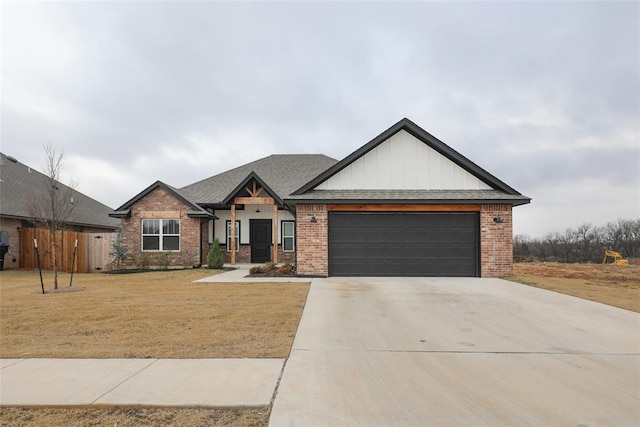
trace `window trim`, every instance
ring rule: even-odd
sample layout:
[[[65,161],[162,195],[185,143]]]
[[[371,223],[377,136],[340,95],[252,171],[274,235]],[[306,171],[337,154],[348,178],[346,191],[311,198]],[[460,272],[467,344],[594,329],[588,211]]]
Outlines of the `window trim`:
[[[226,220],[225,223],[225,243],[227,252],[231,252],[230,245],[230,228],[231,220]],[[236,220],[237,240],[235,251],[239,252],[240,247],[241,229],[241,222],[240,220]]]
[[[292,220],[281,220],[280,231],[280,235],[281,247],[283,252],[295,252],[296,248],[296,221]],[[293,223],[293,235],[289,236],[285,236],[284,223]],[[292,239],[292,249],[285,249],[285,239]]]
[[[180,219],[172,218],[142,218],[141,221],[141,252],[180,252],[181,248],[181,223]],[[163,221],[177,221],[178,225],[178,234],[163,234]],[[145,230],[144,223],[145,221],[159,221],[159,230],[158,234],[144,234],[144,228]],[[158,236],[158,249],[144,249],[144,236]],[[178,237],[178,249],[164,249],[164,237]]]

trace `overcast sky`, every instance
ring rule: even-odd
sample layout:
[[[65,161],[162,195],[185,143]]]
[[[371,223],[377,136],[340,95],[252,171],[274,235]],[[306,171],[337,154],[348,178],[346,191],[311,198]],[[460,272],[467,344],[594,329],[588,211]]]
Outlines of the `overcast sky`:
[[[537,237],[588,222],[598,226],[622,218],[640,218],[640,2],[216,2],[1,2],[1,151],[39,170],[44,166],[43,143],[64,151],[66,184],[72,177],[81,191],[115,209],[156,180],[180,187],[273,153],[322,153],[340,160],[405,116],[534,201],[514,209],[514,233]]]

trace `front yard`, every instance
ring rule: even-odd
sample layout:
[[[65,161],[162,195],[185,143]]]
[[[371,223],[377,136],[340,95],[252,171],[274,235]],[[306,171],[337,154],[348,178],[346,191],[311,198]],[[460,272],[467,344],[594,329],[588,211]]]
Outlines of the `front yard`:
[[[121,275],[97,274],[74,274],[73,286],[82,291],[41,294],[38,272],[8,271],[0,272],[0,358],[288,358],[310,284],[237,283],[231,284],[204,283],[196,284],[190,282],[215,273],[207,270],[184,270]],[[175,408],[1,408],[0,425],[138,426],[143,425],[236,426],[267,426],[270,407],[241,409]],[[62,288],[68,286],[69,274],[60,274],[60,283]],[[45,288],[51,290],[50,273],[45,273]]]
[[[211,283],[195,284],[190,282],[214,274],[205,270],[183,270],[122,275],[96,274],[74,274],[73,287],[86,288],[79,292],[41,294],[37,272],[7,271],[0,273],[0,357],[7,358],[269,358],[284,358],[288,357],[310,284],[256,284],[250,283],[217,284]],[[68,286],[69,274],[60,274],[61,287]]]

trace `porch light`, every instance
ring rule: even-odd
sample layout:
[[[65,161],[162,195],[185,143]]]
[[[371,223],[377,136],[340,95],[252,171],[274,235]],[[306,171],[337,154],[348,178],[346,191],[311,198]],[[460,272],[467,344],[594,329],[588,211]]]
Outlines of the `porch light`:
[[[316,216],[315,218],[315,214],[312,214],[312,216],[310,222],[312,223],[316,223],[317,221]]]
[[[499,217],[494,217],[493,219],[494,223],[498,223],[496,224],[502,223],[504,222],[502,218],[498,216]]]
[[[259,213],[261,212],[259,208],[259,205],[256,205],[256,211],[254,212]]]

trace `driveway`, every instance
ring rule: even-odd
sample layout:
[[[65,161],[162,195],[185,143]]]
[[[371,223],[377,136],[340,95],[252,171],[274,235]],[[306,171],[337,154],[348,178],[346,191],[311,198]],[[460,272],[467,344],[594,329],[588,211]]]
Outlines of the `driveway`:
[[[276,396],[270,421],[271,426],[371,425],[432,426],[596,425],[640,426],[640,314],[581,299],[497,279],[421,278],[330,278],[313,280],[298,332]]]

